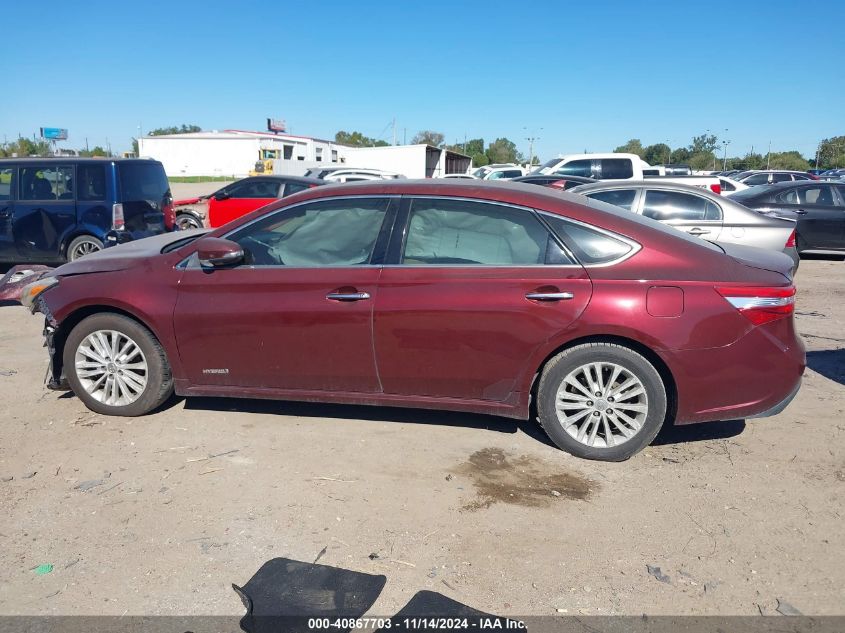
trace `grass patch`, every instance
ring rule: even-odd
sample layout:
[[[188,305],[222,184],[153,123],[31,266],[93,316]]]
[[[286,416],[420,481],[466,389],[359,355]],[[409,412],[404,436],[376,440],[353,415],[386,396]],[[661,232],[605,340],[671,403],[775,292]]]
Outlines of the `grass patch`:
[[[191,176],[189,177],[169,177],[168,179],[170,183],[193,183],[216,182],[227,182],[237,180],[236,176]]]

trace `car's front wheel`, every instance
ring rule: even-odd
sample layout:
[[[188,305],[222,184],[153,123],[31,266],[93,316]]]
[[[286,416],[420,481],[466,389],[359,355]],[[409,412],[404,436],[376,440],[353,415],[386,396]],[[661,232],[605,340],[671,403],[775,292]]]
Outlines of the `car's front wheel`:
[[[65,343],[63,358],[65,374],[74,393],[93,411],[107,415],[134,416],[146,414],[161,405],[172,392],[173,384],[170,367],[163,349],[157,339],[146,327],[123,315],[111,313],[102,313],[87,317],[73,328]]]
[[[540,378],[537,402],[539,422],[554,443],[563,450],[583,458],[608,461],[621,461],[627,459],[649,444],[660,430],[667,412],[667,398],[664,383],[658,371],[645,357],[630,348],[611,343],[597,342],[578,345],[563,351],[547,363]]]
[[[203,227],[199,219],[191,214],[183,213],[176,216],[176,223],[180,230],[187,230],[201,228]]]

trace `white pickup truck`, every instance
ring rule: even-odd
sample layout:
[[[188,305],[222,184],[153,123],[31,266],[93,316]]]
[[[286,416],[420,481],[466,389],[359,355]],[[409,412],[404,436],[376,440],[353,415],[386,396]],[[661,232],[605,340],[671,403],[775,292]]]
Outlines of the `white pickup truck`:
[[[642,180],[655,178],[663,182],[679,183],[709,190],[718,194],[722,193],[719,179],[714,176],[660,176],[660,168],[651,166],[635,154],[619,153],[592,153],[564,155],[548,161],[534,172],[546,175],[581,176],[602,180]]]

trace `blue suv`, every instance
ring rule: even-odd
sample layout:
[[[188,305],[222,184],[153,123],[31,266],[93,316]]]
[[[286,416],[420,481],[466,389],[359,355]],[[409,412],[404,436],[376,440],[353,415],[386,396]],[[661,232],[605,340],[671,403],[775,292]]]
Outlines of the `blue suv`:
[[[0,263],[40,262],[45,263],[71,261],[107,246],[176,229],[172,196],[164,168],[160,162],[146,159],[57,158],[0,159]]]

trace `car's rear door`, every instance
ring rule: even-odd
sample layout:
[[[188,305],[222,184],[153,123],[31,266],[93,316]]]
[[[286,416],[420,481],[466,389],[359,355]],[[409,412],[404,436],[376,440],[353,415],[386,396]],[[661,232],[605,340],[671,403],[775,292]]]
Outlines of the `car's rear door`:
[[[181,280],[174,318],[180,358],[189,383],[194,386],[238,387],[294,391],[371,393],[380,391],[373,350],[372,312],[377,293],[377,283],[395,203],[391,197],[350,198],[303,202],[268,214],[226,236],[242,245],[246,255],[246,263],[226,269],[203,270],[195,261],[188,265]]]
[[[679,191],[645,187],[640,200],[640,213],[644,216],[654,219],[695,236],[712,241],[718,241],[722,229],[723,220],[721,208],[716,203],[701,195],[686,191]]]
[[[441,197],[405,197],[392,239],[388,262],[381,275],[374,319],[375,352],[382,386],[385,394],[500,402],[516,399],[529,369],[528,360],[551,337],[572,326],[591,298],[592,286],[586,271],[567,254],[532,210],[494,203]]]
[[[16,256],[12,226],[13,226],[14,206],[17,166],[10,164],[0,166],[0,262],[15,262]]]

